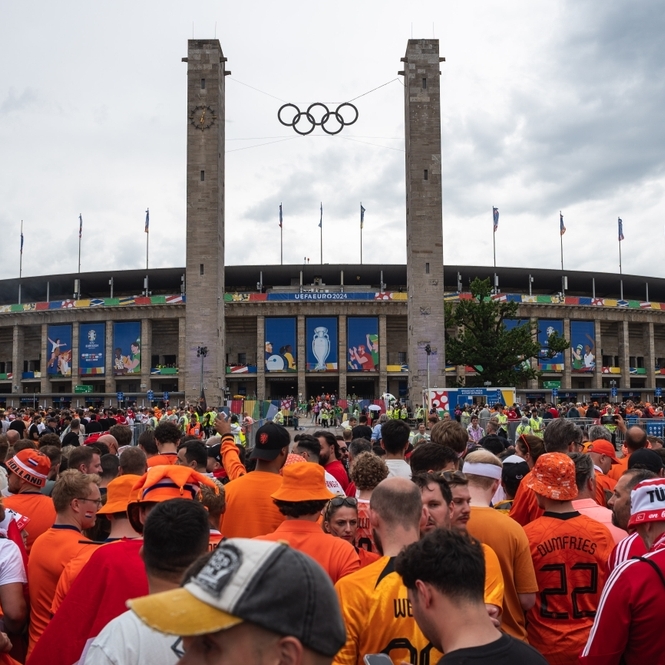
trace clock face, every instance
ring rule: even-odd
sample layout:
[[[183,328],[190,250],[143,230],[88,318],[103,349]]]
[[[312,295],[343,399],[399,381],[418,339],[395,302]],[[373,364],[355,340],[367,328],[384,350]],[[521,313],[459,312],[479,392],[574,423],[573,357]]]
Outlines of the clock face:
[[[212,126],[216,120],[217,116],[211,106],[195,106],[190,112],[189,117],[191,124],[198,129],[202,130],[202,131]]]

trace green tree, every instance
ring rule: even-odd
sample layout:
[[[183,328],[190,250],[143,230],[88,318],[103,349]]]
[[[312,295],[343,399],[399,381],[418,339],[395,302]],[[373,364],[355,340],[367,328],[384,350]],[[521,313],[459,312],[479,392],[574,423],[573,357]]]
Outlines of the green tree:
[[[475,367],[479,376],[467,378],[467,385],[482,385],[489,381],[494,386],[517,386],[527,380],[538,377],[540,373],[531,367],[530,360],[539,356],[541,346],[537,339],[537,326],[535,322],[527,321],[511,329],[506,328],[505,321],[517,317],[518,303],[491,299],[490,279],[482,280],[476,277],[470,285],[472,298],[446,304],[446,328],[457,327],[457,335],[446,335],[446,359],[448,363]],[[560,335],[554,333],[548,337],[548,358],[568,348],[570,344]]]

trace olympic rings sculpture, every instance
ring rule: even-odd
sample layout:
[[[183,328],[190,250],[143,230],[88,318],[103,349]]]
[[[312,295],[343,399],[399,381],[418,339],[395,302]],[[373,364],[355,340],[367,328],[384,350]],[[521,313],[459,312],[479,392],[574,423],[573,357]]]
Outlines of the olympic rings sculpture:
[[[304,136],[313,132],[316,126],[320,126],[328,135],[335,135],[342,131],[344,127],[354,124],[357,120],[359,115],[358,110],[354,105],[348,102],[342,103],[337,106],[336,110],[330,111],[326,105],[322,103],[317,102],[310,105],[306,111],[301,111],[295,104],[289,103],[283,105],[278,111],[278,119],[281,124],[288,127],[293,127],[296,133]],[[282,112],[287,108],[291,108],[295,111],[293,116],[289,122],[282,118]],[[346,120],[340,111],[345,107],[351,108],[354,114],[352,119]],[[303,127],[297,126],[302,122],[307,124]],[[331,119],[333,119],[333,127],[329,128]],[[323,110],[320,113],[319,108]]]

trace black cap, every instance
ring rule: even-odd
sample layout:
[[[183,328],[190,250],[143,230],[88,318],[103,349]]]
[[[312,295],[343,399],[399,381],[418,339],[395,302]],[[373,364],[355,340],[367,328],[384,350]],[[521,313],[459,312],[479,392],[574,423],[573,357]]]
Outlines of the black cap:
[[[207,448],[207,457],[213,458],[221,464],[222,463],[221,456],[221,443],[219,443],[214,445]]]
[[[659,475],[664,466],[661,457],[653,450],[642,448],[632,453],[628,459],[628,469],[639,468],[645,468]]]
[[[250,458],[268,461],[272,461],[276,459],[283,448],[289,446],[291,442],[290,434],[286,428],[276,423],[268,422],[257,430],[255,437],[255,446],[251,454]]]
[[[525,462],[521,462],[517,463],[504,463],[502,470],[502,478],[503,482],[515,481],[520,482],[529,471],[529,465]]]

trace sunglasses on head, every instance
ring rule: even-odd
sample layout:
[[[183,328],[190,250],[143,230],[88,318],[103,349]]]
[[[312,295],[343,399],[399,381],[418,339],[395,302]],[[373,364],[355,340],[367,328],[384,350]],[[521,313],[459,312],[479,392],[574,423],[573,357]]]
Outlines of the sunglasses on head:
[[[467,479],[464,473],[458,470],[453,471],[444,471],[440,472],[440,476],[450,484],[454,484],[457,482],[467,483]]]
[[[357,499],[355,497],[337,496],[329,501],[326,507],[324,516],[326,520],[328,520],[333,508],[339,508],[344,506],[352,508],[357,509],[358,503]]]

